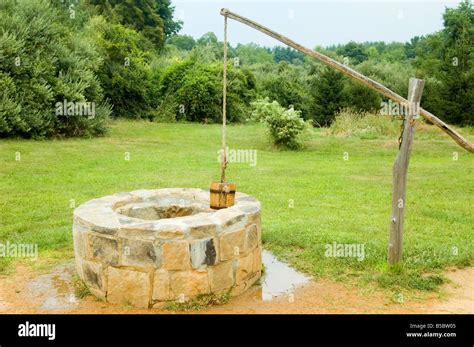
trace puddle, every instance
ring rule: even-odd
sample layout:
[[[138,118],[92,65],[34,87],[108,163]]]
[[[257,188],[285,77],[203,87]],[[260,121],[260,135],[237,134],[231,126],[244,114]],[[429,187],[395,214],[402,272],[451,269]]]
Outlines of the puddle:
[[[285,263],[279,261],[271,252],[263,250],[262,254],[262,258],[265,268],[265,273],[261,280],[262,284],[262,300],[267,301],[279,296],[288,295],[297,287],[309,283],[311,278],[295,270]]]
[[[28,296],[31,300],[41,304],[40,308],[46,310],[57,310],[70,308],[76,305],[76,301],[74,295],[74,289],[72,283],[72,275],[71,277],[72,270],[70,266],[65,266],[57,269],[51,274],[42,275],[30,282],[27,286]]]

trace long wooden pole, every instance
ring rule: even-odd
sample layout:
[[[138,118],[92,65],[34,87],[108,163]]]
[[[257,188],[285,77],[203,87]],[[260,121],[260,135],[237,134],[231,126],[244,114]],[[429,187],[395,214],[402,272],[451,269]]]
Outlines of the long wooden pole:
[[[401,261],[402,257],[403,233],[404,217],[406,206],[406,187],[408,168],[413,141],[414,127],[415,116],[418,114],[419,106],[425,82],[422,80],[410,78],[409,83],[408,102],[404,119],[404,126],[400,148],[393,166],[393,184],[392,207],[390,226],[390,234],[388,252],[388,261],[392,265]]]
[[[299,44],[289,38],[278,33],[268,28],[238,14],[234,13],[227,9],[223,8],[220,12],[223,16],[233,19],[249,26],[263,33],[276,39],[285,44],[334,68],[353,79],[357,80],[371,89],[374,90],[391,99],[402,104],[406,104],[407,100],[378,82],[367,77],[345,65],[334,60],[318,52],[314,51]],[[447,124],[428,111],[420,108],[420,115],[438,127],[447,134],[459,145],[468,151],[474,154],[474,145],[464,138],[457,132]]]

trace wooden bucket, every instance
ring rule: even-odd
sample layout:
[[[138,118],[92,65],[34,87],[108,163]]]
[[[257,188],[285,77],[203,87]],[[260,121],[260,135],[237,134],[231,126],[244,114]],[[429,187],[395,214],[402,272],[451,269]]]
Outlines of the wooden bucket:
[[[210,207],[213,209],[221,209],[233,206],[235,200],[236,184],[234,183],[229,183],[225,182],[223,183],[219,181],[213,181],[210,185]]]

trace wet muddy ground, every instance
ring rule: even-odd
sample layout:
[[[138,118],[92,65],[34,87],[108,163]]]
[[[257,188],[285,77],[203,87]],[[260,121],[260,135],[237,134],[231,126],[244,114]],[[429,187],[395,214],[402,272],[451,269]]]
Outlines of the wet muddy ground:
[[[412,297],[401,302],[395,302],[389,293],[371,288],[357,287],[325,279],[313,279],[295,270],[286,264],[277,260],[270,252],[264,251],[262,259],[265,265],[265,275],[258,286],[255,286],[242,295],[232,298],[228,304],[212,307],[191,313],[317,313],[474,313],[474,268],[451,270],[445,274],[452,282],[444,286],[439,293],[427,293],[418,298]],[[39,274],[32,271],[30,267],[20,265],[12,275],[0,276],[0,313],[167,313],[173,312],[157,309],[139,309],[105,303],[91,296],[78,299],[75,295],[73,275],[75,271],[74,263],[70,261],[59,265],[47,273]]]

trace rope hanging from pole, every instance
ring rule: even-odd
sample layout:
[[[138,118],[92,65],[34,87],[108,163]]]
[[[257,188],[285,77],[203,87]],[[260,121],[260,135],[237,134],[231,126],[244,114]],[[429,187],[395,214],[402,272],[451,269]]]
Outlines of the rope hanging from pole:
[[[221,182],[224,183],[225,181],[225,171],[227,167],[226,139],[226,109],[227,87],[227,16],[224,16],[224,43],[223,41],[224,46],[223,67],[223,94],[222,117],[222,141],[221,164]]]

